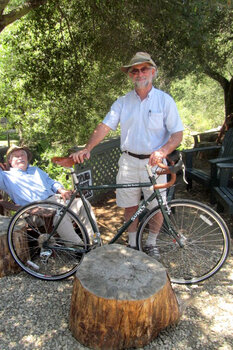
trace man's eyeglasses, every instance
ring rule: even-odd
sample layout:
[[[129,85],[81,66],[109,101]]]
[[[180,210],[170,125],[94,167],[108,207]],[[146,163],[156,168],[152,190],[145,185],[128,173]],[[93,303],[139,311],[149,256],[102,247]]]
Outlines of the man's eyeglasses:
[[[130,71],[131,74],[135,75],[139,74],[139,72],[143,73],[144,74],[148,72],[148,71],[152,69],[152,67],[143,67],[140,69],[136,69],[136,68]]]

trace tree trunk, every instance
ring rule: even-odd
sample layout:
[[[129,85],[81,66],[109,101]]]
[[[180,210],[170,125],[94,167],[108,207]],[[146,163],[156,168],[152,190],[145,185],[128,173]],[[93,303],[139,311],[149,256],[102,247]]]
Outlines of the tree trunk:
[[[225,85],[224,90],[225,110],[225,114],[226,118],[229,114],[233,113],[233,78],[231,78],[228,83],[228,84]]]
[[[22,270],[19,266],[14,260],[9,250],[7,240],[7,228],[9,224],[11,218],[7,217],[2,217],[1,215],[0,220],[0,225],[1,229],[0,234],[0,277],[1,277],[14,273],[20,272]],[[14,243],[16,248],[17,254],[22,258],[20,259],[28,260],[28,257],[26,253],[24,253],[28,251],[28,249],[25,249],[25,244],[27,244],[24,237],[21,232],[22,228],[19,227],[19,235],[16,234]]]
[[[177,299],[171,287],[170,281],[163,266],[155,260],[141,252],[130,249],[118,244],[99,247],[86,255],[75,276],[71,303],[70,318],[70,328],[73,335],[79,342],[94,349],[118,349],[137,348],[142,347],[149,343],[157,336],[160,331],[168,326],[177,322],[180,316]]]

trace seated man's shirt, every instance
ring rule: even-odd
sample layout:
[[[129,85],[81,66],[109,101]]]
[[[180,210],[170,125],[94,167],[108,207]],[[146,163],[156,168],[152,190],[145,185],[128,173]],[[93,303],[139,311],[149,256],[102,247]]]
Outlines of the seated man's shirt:
[[[0,189],[5,191],[11,198],[16,204],[23,206],[30,203],[34,201],[39,201],[44,200],[56,193],[58,189],[63,187],[59,182],[55,181],[48,176],[49,175],[40,169],[40,168],[29,165],[26,171],[21,170],[16,168],[12,168],[8,171],[0,171]]]

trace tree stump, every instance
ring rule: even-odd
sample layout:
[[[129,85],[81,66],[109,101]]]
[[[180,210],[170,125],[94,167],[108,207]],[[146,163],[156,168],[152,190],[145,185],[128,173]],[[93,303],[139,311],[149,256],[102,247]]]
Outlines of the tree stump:
[[[11,219],[10,217],[0,216],[0,277],[1,277],[21,271],[21,269],[19,266],[14,260],[10,252],[8,247],[7,236],[7,230],[9,223]],[[28,250],[24,248],[27,243],[25,238],[22,234],[21,230],[22,230],[26,229],[22,226],[18,225],[19,235],[16,234],[15,238],[15,242],[16,250],[20,257],[23,259],[27,260],[28,258],[27,254],[26,253]]]
[[[165,269],[159,262],[143,253],[117,244],[97,248],[86,255],[75,276],[71,301],[70,320],[70,329],[74,337],[84,345],[96,349],[115,349],[140,348],[151,342],[157,336],[160,331],[168,326],[177,322],[180,314],[177,300],[172,288]]]

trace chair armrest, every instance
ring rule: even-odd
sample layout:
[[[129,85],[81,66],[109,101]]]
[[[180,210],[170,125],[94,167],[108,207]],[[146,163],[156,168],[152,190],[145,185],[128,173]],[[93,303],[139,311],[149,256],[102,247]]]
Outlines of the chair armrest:
[[[229,178],[233,171],[233,163],[217,163],[217,167],[219,170],[219,186],[222,187],[228,187]]]
[[[185,162],[186,168],[193,168],[193,155],[200,151],[206,151],[217,150],[221,148],[222,147],[217,145],[215,146],[201,147],[190,149],[182,150],[182,152],[185,157]]]
[[[193,153],[201,151],[216,150],[221,148],[220,144],[215,146],[199,147],[195,148],[182,150],[182,152],[186,154]]]
[[[9,170],[9,166],[6,165],[8,164],[0,162],[0,168],[4,171]]]
[[[222,162],[224,163],[233,162],[233,156],[228,156],[230,157],[215,158],[208,161],[212,164],[222,163]]]
[[[233,157],[224,157],[222,158],[217,158],[209,160],[210,165],[211,169],[211,181],[213,186],[217,186],[217,185],[220,181],[221,174],[218,174],[219,165],[222,163],[229,164],[233,163]]]
[[[230,169],[228,170],[233,169],[233,163],[217,163],[217,167],[220,169]]]
[[[18,205],[13,203],[13,202],[2,200],[0,200],[0,206],[7,210],[16,211],[20,208],[22,207]]]

